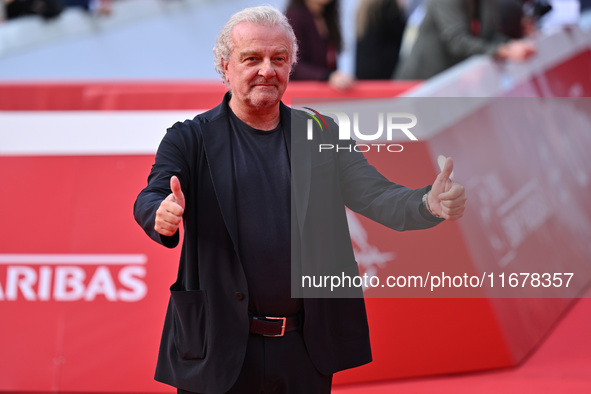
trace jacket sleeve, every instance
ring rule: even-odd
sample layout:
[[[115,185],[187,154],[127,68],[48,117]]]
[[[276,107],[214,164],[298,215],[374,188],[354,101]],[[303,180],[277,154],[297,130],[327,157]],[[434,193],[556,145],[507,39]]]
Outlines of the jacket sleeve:
[[[429,191],[431,186],[427,186],[417,189],[411,189],[405,186],[392,182],[382,175],[373,165],[369,164],[364,155],[354,149],[355,141],[338,141],[341,146],[348,144],[352,147],[351,151],[342,148],[337,154],[341,191],[346,206],[356,212],[388,227],[399,231],[423,229],[432,227],[444,220],[433,217],[429,218],[421,213],[422,196]]]
[[[148,184],[139,194],[134,205],[134,216],[136,221],[151,239],[169,248],[175,248],[179,242],[179,231],[172,236],[164,236],[156,232],[154,228],[156,212],[163,200],[171,193],[170,184],[170,178],[175,174],[179,179],[183,192],[186,198],[187,185],[190,169],[188,162],[188,149],[190,145],[188,136],[190,132],[189,120],[182,123],[178,122],[169,129],[160,144],[156,154],[155,161],[148,177]]]

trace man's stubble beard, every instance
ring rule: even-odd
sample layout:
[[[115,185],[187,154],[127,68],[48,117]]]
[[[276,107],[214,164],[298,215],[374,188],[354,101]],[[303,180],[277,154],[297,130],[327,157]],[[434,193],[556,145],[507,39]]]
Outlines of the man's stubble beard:
[[[275,88],[272,92],[257,92],[253,90],[260,88],[253,88],[249,93],[247,97],[248,101],[250,105],[255,107],[262,108],[275,105],[282,99],[279,89]]]

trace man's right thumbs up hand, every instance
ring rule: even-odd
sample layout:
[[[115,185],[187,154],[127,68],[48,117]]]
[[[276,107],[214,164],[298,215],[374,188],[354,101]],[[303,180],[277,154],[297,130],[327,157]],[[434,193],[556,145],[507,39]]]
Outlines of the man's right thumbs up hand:
[[[177,232],[181,222],[185,207],[185,199],[181,187],[180,182],[176,176],[172,176],[170,181],[170,185],[172,193],[168,195],[166,199],[162,201],[156,213],[155,226],[155,230],[160,234],[166,236],[172,236]]]

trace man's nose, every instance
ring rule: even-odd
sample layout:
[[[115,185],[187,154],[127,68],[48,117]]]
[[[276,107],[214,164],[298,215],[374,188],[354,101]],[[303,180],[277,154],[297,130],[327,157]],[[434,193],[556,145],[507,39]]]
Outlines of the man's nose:
[[[259,71],[259,75],[268,78],[275,76],[276,72],[274,67],[270,59],[264,59],[264,60],[261,64]]]

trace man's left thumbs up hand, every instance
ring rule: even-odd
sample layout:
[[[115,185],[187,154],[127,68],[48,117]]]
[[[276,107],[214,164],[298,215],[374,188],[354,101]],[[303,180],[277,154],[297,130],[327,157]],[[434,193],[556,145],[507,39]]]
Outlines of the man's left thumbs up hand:
[[[465,204],[467,200],[463,186],[452,181],[451,176],[453,169],[453,159],[447,158],[441,172],[434,181],[432,188],[428,194],[427,199],[427,208],[434,216],[450,220],[456,220],[462,218],[465,208]]]

